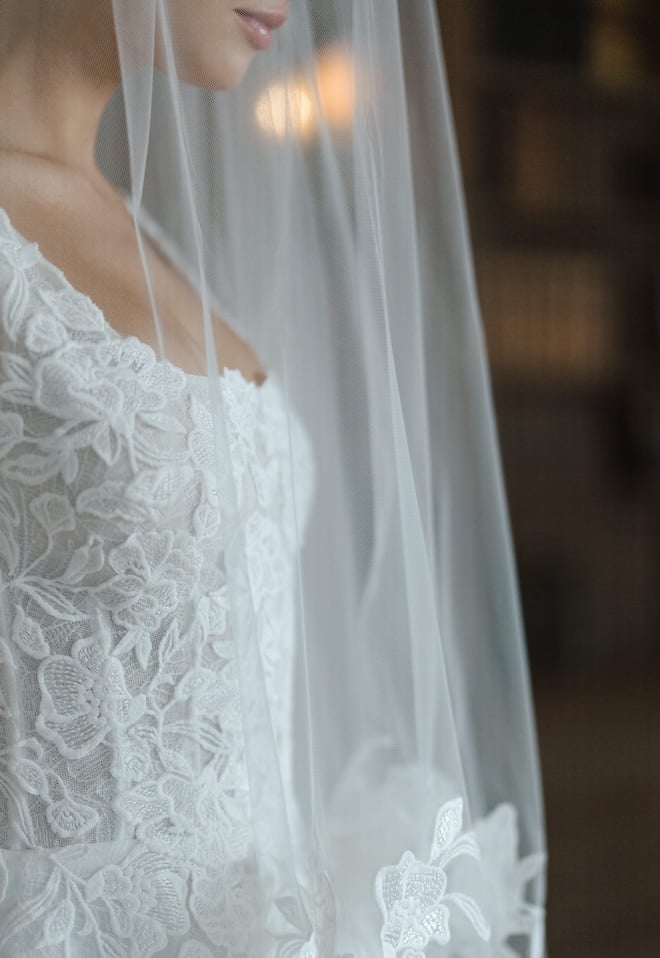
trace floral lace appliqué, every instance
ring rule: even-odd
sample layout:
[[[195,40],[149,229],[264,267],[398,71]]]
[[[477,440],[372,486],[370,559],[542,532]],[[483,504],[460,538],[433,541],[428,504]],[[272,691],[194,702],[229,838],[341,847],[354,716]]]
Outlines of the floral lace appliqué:
[[[405,851],[397,865],[384,867],[377,874],[375,886],[376,897],[384,917],[381,935],[384,958],[423,958],[426,946],[432,941],[445,946],[451,941],[450,920],[450,908],[454,906],[463,912],[478,935],[486,942],[490,937],[490,929],[478,904],[472,897],[457,891],[448,890],[447,866],[456,858],[465,855],[479,860],[480,855],[474,832],[462,833],[463,807],[462,800],[458,798],[443,805],[437,814],[430,857],[427,863],[418,860],[411,851]]]
[[[237,370],[225,369],[218,383],[226,435],[219,456],[207,377],[189,376],[134,337],[120,337],[93,303],[15,231],[0,209],[0,604],[9,614],[0,638],[0,953],[22,958],[150,958],[162,953],[179,958],[250,958],[260,892],[255,881],[241,699],[225,553],[231,536],[218,480],[232,468],[236,493],[236,519],[247,532],[245,587],[253,604],[272,729],[285,758],[292,734],[296,622],[294,582],[299,539],[290,486],[301,492],[300,531],[304,530],[313,499],[314,459],[306,433],[273,375],[259,389]],[[289,761],[282,767],[284,787],[292,787]]]

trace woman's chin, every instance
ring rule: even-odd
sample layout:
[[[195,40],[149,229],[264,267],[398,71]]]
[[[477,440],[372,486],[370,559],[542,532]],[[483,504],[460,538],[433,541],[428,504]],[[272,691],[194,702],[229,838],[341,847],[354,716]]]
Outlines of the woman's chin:
[[[244,49],[233,51],[231,55],[220,57],[214,51],[214,55],[201,58],[197,57],[194,62],[180,62],[177,66],[179,79],[186,83],[202,88],[216,91],[232,89],[241,83],[254,59],[256,53],[247,47]]]

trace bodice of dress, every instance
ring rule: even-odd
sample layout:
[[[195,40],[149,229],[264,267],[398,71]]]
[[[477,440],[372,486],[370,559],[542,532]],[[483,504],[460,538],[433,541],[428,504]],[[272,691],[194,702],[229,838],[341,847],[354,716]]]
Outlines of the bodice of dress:
[[[504,802],[464,833],[459,786],[413,763],[393,767],[384,782],[371,782],[369,757],[383,747],[382,738],[366,743],[335,786],[327,823],[334,884],[312,864],[306,875],[305,840],[297,815],[290,754],[296,631],[296,568],[315,489],[313,454],[305,431],[273,373],[260,388],[230,369],[217,379],[222,413],[214,422],[210,382],[158,359],[150,347],[114,332],[98,309],[24,238],[0,209],[0,958],[332,958],[340,950],[346,958],[427,953],[426,946],[441,945],[448,958],[508,955],[510,936],[530,936],[530,954],[541,955],[542,909],[527,903],[525,888],[544,866],[540,854],[519,859],[516,810]],[[263,751],[280,763],[263,771],[261,797],[277,779],[284,785],[274,818],[289,822],[288,848],[305,902],[278,888],[278,857],[262,827],[257,850],[252,811],[259,792],[246,745],[255,654],[271,746]],[[421,791],[438,807],[430,858],[419,859],[411,849]],[[335,887],[349,905],[336,939]],[[384,848],[385,837],[404,852],[397,865]],[[236,567],[236,528],[243,565]],[[264,882],[263,860],[274,869]]]
[[[196,958],[247,953],[241,899],[249,892],[249,817],[231,600],[228,590],[208,380],[184,373],[137,340],[119,336],[89,299],[71,287],[62,274],[16,232],[0,210],[0,744],[0,955],[102,955],[117,958],[157,954]],[[289,783],[295,631],[294,579],[297,551],[313,496],[313,457],[305,431],[273,374],[259,387],[232,369],[219,378],[230,467],[234,479],[266,687],[285,783]],[[81,951],[64,950],[70,936],[82,936]]]

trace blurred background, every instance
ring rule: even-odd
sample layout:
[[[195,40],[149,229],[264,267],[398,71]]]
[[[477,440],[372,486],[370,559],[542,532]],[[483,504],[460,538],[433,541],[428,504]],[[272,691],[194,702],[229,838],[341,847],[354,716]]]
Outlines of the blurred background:
[[[548,926],[550,958],[656,958],[660,953],[660,342],[660,0],[437,0],[461,155],[490,360],[533,675],[545,787],[550,858]]]

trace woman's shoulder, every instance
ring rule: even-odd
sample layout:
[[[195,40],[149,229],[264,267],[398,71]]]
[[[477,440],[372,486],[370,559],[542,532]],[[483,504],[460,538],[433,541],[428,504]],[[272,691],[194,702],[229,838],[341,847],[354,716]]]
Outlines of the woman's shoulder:
[[[6,208],[0,202],[0,351],[25,353],[26,358],[35,358],[63,344],[67,339],[96,341],[104,335],[106,325],[100,312],[91,301],[72,288],[61,271],[45,258],[38,243],[27,238],[15,225]]]
[[[2,213],[2,237],[10,234],[33,238],[63,233],[60,225],[62,213],[67,207],[69,196],[73,194],[73,186],[57,174],[52,164],[37,156],[17,153],[0,149],[0,209]]]
[[[108,185],[99,185],[88,177],[46,159],[27,155],[19,163],[19,156],[0,150],[0,209],[4,214],[0,228],[0,234],[4,242],[4,265],[14,265],[16,245],[36,247],[41,254],[40,263],[41,270],[67,277],[71,285],[85,292],[105,288],[127,273],[123,261],[115,268],[115,261],[120,259],[116,209],[123,210],[122,237],[133,235],[120,195]]]
[[[34,265],[37,261],[39,252],[37,244],[29,242],[19,231],[14,224],[5,206],[0,201],[0,288],[8,283],[16,271],[21,269],[28,265]]]

